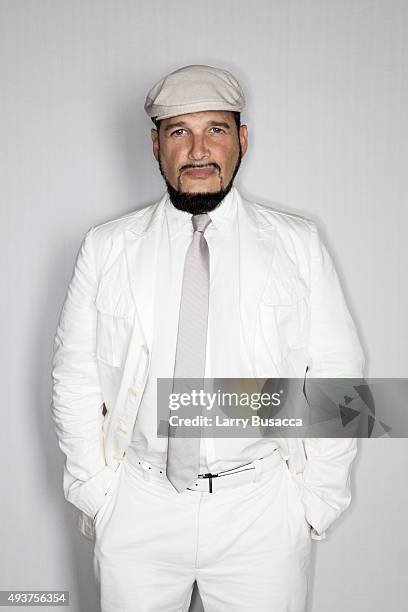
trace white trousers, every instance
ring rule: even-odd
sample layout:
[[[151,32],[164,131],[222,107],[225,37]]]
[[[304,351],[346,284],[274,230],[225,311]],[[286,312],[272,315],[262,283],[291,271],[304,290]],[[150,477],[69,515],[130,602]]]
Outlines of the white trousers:
[[[304,508],[292,476],[279,451],[275,451],[276,463],[262,471],[262,460],[257,464],[250,481],[211,493],[186,490],[180,495],[165,477],[158,478],[147,465],[139,467],[125,459],[116,473],[114,484],[95,520],[94,572],[99,588],[102,612],[188,612],[193,585],[196,580],[205,612],[306,612],[311,545],[310,526],[305,519]]]

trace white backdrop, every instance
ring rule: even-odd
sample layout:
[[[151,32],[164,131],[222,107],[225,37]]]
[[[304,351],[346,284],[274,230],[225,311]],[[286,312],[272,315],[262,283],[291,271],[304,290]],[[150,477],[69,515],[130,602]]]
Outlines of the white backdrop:
[[[316,219],[333,256],[368,357],[367,376],[407,377],[408,365],[405,353],[408,339],[406,275],[407,237],[408,58],[407,54],[408,4],[402,0],[207,0],[202,2],[153,0],[0,0],[0,90],[2,301],[2,426],[0,432],[2,497],[0,511],[0,589],[70,589],[72,612],[96,612],[98,608],[92,568],[92,544],[75,532],[73,507],[62,499],[62,461],[50,416],[52,339],[80,241],[89,227],[157,200],[165,189],[150,147],[150,122],[142,108],[147,89],[163,75],[187,63],[206,63],[227,68],[237,76],[246,91],[248,106],[242,118],[249,126],[250,149],[242,164],[237,185],[246,197]],[[408,457],[408,440],[362,440],[354,472],[352,506],[330,531],[326,541],[314,543],[314,567],[310,610],[317,612],[371,611],[401,612],[405,604],[405,569],[399,559],[407,559],[406,509],[408,504],[405,467]],[[191,608],[201,610],[198,599]]]

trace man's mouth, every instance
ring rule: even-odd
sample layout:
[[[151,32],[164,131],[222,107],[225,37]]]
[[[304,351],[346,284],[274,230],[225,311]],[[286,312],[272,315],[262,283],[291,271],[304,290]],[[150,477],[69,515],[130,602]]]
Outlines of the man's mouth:
[[[211,175],[215,172],[215,168],[212,166],[207,166],[205,167],[200,167],[190,168],[187,170],[183,172],[183,174],[194,177],[201,178],[206,178]]]

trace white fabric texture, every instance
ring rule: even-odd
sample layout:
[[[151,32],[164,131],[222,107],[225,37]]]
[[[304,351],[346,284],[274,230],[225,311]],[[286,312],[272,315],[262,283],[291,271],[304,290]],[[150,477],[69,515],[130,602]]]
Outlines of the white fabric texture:
[[[206,612],[304,612],[307,599],[311,547],[310,528],[305,519],[304,508],[286,463],[276,451],[276,464],[263,471],[260,460],[251,482],[212,493],[203,493],[187,490],[179,494],[166,479],[153,478],[148,465],[137,467],[124,460],[113,490],[96,519],[96,535],[94,569],[100,589],[101,612],[180,612],[188,610],[193,584],[196,579]]]

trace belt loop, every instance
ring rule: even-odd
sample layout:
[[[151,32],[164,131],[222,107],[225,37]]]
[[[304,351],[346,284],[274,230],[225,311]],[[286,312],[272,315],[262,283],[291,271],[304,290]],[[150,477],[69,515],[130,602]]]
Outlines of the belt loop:
[[[255,473],[254,477],[253,482],[259,482],[261,479],[262,474],[263,470],[262,459],[255,459],[253,463],[255,469]]]

